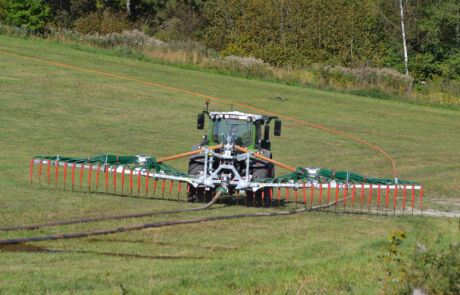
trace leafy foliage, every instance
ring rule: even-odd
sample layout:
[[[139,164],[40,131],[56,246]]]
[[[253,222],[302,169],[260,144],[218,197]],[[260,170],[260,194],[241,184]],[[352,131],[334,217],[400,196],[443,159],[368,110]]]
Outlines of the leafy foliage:
[[[397,294],[412,294],[414,288],[422,288],[426,290],[428,294],[460,294],[460,282],[458,279],[460,276],[460,244],[457,242],[450,242],[445,240],[442,234],[439,235],[435,244],[428,248],[421,244],[417,243],[415,251],[408,255],[404,255],[401,249],[403,242],[406,238],[406,233],[403,231],[392,231],[388,239],[388,244],[384,246],[385,254],[380,257],[384,263],[386,274],[385,283],[386,293]]]
[[[130,29],[138,29],[163,41],[180,40],[198,41],[226,56],[232,55],[258,58],[271,65],[308,67],[313,68],[316,64],[354,68],[390,68],[404,73],[400,8],[398,0],[361,0],[357,1],[329,0],[255,0],[251,1],[239,0],[34,0],[0,0],[0,18],[3,22],[17,26],[25,25],[30,29],[44,30],[45,26],[74,29],[82,33],[94,33],[105,34]],[[415,83],[419,84],[440,79],[444,82],[460,79],[460,13],[457,0],[403,1],[404,18],[409,60],[409,72]]]
[[[76,22],[76,29],[84,34],[93,34],[95,33],[108,34],[116,32],[121,32],[130,28],[131,26],[126,16],[122,13],[112,13],[108,11],[104,11],[103,13],[97,13],[93,12],[86,16],[78,19]]]
[[[389,67],[403,71],[401,24],[398,1],[369,0],[355,1],[342,1],[298,0],[292,1],[274,0],[270,1],[216,0],[208,4],[207,16],[209,23],[206,42],[211,46],[220,50],[226,51],[230,48],[239,48],[244,54],[259,57],[272,64],[286,64],[309,65],[320,63],[331,65]],[[459,10],[454,1],[448,0],[440,3],[431,1],[405,3],[405,21],[407,29],[411,74],[419,81],[439,77],[458,78],[458,38]]]
[[[31,29],[36,30],[42,30],[50,17],[50,10],[48,6],[41,0],[0,0],[0,17],[5,23],[17,26],[26,26]]]

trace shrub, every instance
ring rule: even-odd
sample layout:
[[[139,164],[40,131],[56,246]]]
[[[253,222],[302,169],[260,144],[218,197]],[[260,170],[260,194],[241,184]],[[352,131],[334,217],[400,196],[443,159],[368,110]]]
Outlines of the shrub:
[[[75,22],[77,31],[83,34],[93,34],[97,33],[102,35],[109,34],[117,32],[118,33],[122,32],[131,28],[132,26],[128,20],[126,15],[120,12],[114,13],[105,10],[102,14],[97,12],[93,12],[84,17],[80,18]]]
[[[7,24],[19,27],[24,26],[32,30],[38,30],[42,32],[50,16],[50,10],[48,6],[41,0],[0,0],[0,18]]]
[[[77,19],[75,23],[77,31],[83,34],[93,34],[100,31],[101,27],[100,17],[99,17],[98,13],[93,12],[84,17]]]
[[[446,246],[438,248],[432,248],[425,250],[420,245],[420,249],[411,255],[404,265],[405,273],[396,289],[401,294],[412,294],[412,289],[418,287],[422,287],[427,290],[427,294],[460,294],[460,249],[459,244],[454,242]]]
[[[384,248],[386,253],[379,258],[383,260],[385,267],[385,279],[384,292],[387,294],[412,294],[414,288],[422,288],[426,290],[428,294],[460,294],[460,246],[458,242],[450,243],[444,240],[442,235],[439,236],[435,244],[430,247],[426,247],[418,243],[414,252],[405,256],[400,249],[406,236],[405,231],[392,231],[388,239],[388,243]]]

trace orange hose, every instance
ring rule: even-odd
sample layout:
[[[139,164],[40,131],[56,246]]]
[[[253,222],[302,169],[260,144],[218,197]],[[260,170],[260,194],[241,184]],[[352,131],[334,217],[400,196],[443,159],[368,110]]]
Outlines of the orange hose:
[[[175,155],[157,159],[158,164],[159,163],[182,158],[196,154],[200,153],[203,151],[200,149],[193,151]],[[217,149],[221,147],[221,145],[217,145],[215,146],[209,147],[206,149],[210,150],[214,150]]]
[[[269,158],[259,154],[255,153],[252,155],[255,157],[279,166],[287,170],[292,172],[296,172],[296,168],[293,167],[275,160]],[[236,146],[236,149],[244,153],[246,153],[250,152],[249,150],[240,146]]]
[[[284,115],[260,109],[250,106],[230,101],[226,99],[218,98],[170,86],[149,82],[126,76],[83,68],[64,64],[36,58],[21,55],[4,51],[0,51],[1,54],[24,58],[25,59],[42,62],[62,67],[70,68],[74,69],[108,76],[140,83],[176,91],[193,95],[217,101],[235,105],[244,108],[256,111],[262,113],[275,116],[312,127],[344,136],[373,148],[390,160],[392,165],[394,178],[397,178],[397,170],[395,162],[390,155],[380,148],[366,141],[345,133],[317,124],[297,119]]]

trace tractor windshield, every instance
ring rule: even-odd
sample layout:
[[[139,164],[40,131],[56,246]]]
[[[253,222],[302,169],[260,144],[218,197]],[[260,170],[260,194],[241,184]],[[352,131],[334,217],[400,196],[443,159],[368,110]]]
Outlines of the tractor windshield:
[[[230,136],[231,142],[237,145],[243,146],[247,146],[251,145],[252,141],[252,124],[251,122],[235,120],[224,119],[220,119],[214,121],[213,136],[213,141],[218,144],[221,143],[225,143],[228,137]]]

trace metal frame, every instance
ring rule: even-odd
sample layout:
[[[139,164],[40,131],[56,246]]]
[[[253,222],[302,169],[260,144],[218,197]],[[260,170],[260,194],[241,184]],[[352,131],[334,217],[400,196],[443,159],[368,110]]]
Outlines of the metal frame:
[[[417,185],[390,185],[341,183],[337,183],[333,180],[326,183],[322,183],[317,180],[310,180],[302,183],[291,181],[287,183],[260,183],[251,181],[249,172],[251,157],[254,153],[250,151],[232,156],[236,149],[228,140],[222,147],[222,153],[217,153],[212,150],[205,147],[201,147],[201,151],[205,157],[203,175],[196,177],[188,177],[168,175],[162,171],[158,173],[151,173],[150,170],[140,167],[133,169],[127,169],[122,165],[115,166],[101,165],[75,164],[75,168],[83,168],[95,170],[102,168],[112,173],[120,173],[131,174],[131,173],[147,177],[147,175],[151,178],[186,182],[196,188],[203,185],[207,190],[219,186],[231,187],[237,190],[251,190],[254,192],[264,188],[281,188],[298,190],[312,187],[317,188],[331,188],[348,189],[352,188],[365,189],[373,189],[382,188],[390,190],[406,189],[421,190],[423,186]],[[219,167],[213,171],[212,164],[216,158],[229,162],[238,161],[246,161],[246,172],[244,177],[240,175],[234,165],[228,163],[219,165]],[[56,160],[48,160],[34,159],[34,163],[39,163],[46,164],[50,161],[50,165],[54,165],[65,166],[66,162],[59,162],[59,156]],[[139,164],[142,164],[148,157],[141,155],[139,159]],[[223,171],[232,172],[234,176],[231,180]]]

